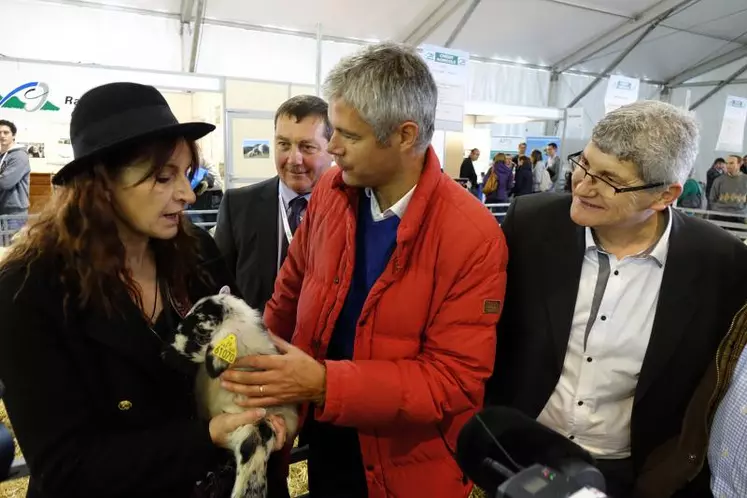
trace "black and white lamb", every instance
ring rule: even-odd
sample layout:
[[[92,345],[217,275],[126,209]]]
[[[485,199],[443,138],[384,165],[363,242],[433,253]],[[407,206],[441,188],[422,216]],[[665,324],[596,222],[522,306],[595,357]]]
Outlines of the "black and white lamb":
[[[198,410],[201,416],[208,420],[222,413],[240,413],[243,409],[234,402],[235,395],[221,387],[219,377],[238,358],[248,355],[261,355],[278,354],[258,312],[250,307],[243,300],[231,295],[225,287],[219,294],[203,298],[196,303],[179,326],[173,344],[174,349],[194,362],[200,364],[196,380],[196,391]],[[230,437],[230,446],[236,461],[236,476],[231,498],[265,498],[267,493],[267,463],[275,443],[275,433],[269,421],[265,418],[255,425],[239,427]],[[284,418],[288,434],[295,434],[298,423],[298,411],[293,404],[267,408],[267,415],[278,415]]]

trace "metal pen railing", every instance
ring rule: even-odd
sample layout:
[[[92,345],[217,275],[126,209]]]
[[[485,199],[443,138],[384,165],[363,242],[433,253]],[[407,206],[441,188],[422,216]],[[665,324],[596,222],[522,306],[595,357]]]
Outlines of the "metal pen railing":
[[[33,219],[36,215],[0,215],[0,248],[10,246],[13,236],[26,224],[28,220]],[[185,211],[195,225],[208,230],[215,226],[217,222],[218,209],[214,210],[191,210]]]

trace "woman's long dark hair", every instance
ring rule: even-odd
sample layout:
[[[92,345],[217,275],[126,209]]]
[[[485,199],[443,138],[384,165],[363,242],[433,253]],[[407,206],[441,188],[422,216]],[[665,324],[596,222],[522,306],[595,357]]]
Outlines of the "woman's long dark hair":
[[[107,193],[121,169],[140,161],[149,161],[151,166],[139,183],[143,183],[161,172],[182,140],[176,139],[158,139],[117,149],[103,156],[89,171],[74,178],[65,186],[56,188],[51,199],[40,214],[30,221],[7,252],[0,266],[0,271],[15,265],[26,266],[28,275],[33,265],[40,261],[53,261],[60,272],[60,280],[65,290],[65,311],[72,302],[79,310],[90,305],[103,308],[107,314],[123,310],[118,307],[125,292],[142,308],[141,290],[125,264],[125,248],[119,237],[115,220],[116,215]],[[186,298],[189,273],[194,270],[198,261],[198,241],[188,221],[182,220],[175,237],[168,240],[152,240],[151,244],[157,261],[159,277],[165,279],[176,299],[182,300]],[[199,153],[196,143],[187,141],[192,157],[191,176],[199,163]]]
[[[543,156],[541,152],[537,149],[533,149],[531,153],[531,159],[532,167],[543,160]]]

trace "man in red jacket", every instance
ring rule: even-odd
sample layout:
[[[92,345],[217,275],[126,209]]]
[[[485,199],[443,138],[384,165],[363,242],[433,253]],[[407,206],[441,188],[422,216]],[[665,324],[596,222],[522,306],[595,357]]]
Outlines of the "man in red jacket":
[[[458,430],[481,407],[485,383],[493,369],[497,325],[506,284],[507,249],[497,220],[470,193],[441,172],[439,161],[429,144],[434,130],[438,89],[424,61],[414,49],[391,43],[375,44],[340,62],[327,78],[325,86],[334,133],[328,146],[339,168],[330,169],[318,183],[304,219],[293,240],[264,315],[267,327],[281,338],[276,341],[283,355],[243,358],[236,366],[263,370],[252,372],[231,371],[224,375],[225,387],[245,396],[245,406],[269,406],[281,403],[310,403],[304,428],[309,444],[309,483],[312,496],[357,498],[412,497],[446,498],[467,497],[471,487],[453,457]]]

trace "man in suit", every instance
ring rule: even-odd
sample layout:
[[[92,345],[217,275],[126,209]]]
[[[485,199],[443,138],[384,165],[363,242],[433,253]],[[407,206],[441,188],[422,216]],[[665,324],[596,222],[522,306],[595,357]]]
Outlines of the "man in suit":
[[[478,160],[480,156],[480,152],[478,148],[471,149],[470,155],[463,160],[460,169],[460,178],[469,180],[470,184],[468,187],[470,191],[476,196],[478,195],[478,184],[477,175],[474,166],[474,162]]]
[[[272,295],[276,276],[286,254],[289,243],[305,212],[313,187],[332,162],[332,157],[326,150],[332,131],[327,114],[327,102],[315,96],[302,95],[291,98],[279,107],[275,116],[275,159],[277,176],[257,184],[227,191],[220,207],[215,235],[216,242],[224,255],[243,297],[250,306],[261,311]]]
[[[506,306],[500,325],[495,373],[488,388],[488,403],[514,406],[589,450],[607,479],[608,493],[616,498],[629,497],[638,478],[655,448],[679,432],[688,402],[715,353],[732,317],[746,299],[744,276],[747,272],[747,246],[716,226],[674,211],[671,207],[679,195],[697,154],[699,135],[696,122],[684,112],[666,103],[650,101],[633,103],[607,115],[596,125],[590,142],[583,152],[568,158],[573,166],[572,195],[545,194],[516,199],[503,224],[510,252]],[[695,456],[683,466],[699,461]]]
[[[547,162],[546,168],[550,176],[551,180],[554,184],[557,182],[559,173],[561,172],[561,160],[557,154],[558,150],[557,143],[551,142],[546,146]]]

